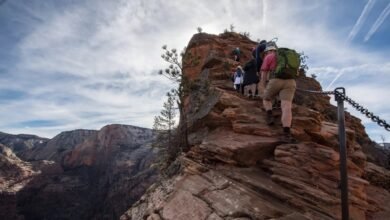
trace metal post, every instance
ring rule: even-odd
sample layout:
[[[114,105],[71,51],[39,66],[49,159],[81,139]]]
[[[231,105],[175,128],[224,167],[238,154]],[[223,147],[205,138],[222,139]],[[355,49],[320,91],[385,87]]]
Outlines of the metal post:
[[[346,137],[345,126],[344,103],[344,99],[339,95],[345,95],[345,88],[340,87],[335,89],[335,98],[337,102],[338,112],[338,127],[339,137],[340,151],[339,149],[340,155],[340,180],[341,198],[342,220],[348,220],[349,218],[348,192],[348,183],[347,166],[347,162]]]

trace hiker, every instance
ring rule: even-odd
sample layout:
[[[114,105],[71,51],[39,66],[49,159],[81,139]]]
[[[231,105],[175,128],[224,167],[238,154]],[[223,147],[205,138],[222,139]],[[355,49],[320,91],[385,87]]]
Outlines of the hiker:
[[[261,77],[260,73],[260,69],[263,62],[264,52],[264,51],[266,48],[267,41],[263,40],[259,42],[259,43],[254,49],[252,52],[252,56],[255,58],[256,70],[257,73],[259,77]],[[256,91],[257,95],[263,94],[264,90],[264,87],[261,87],[261,84],[258,84],[256,88]]]
[[[244,73],[243,87],[248,91],[244,93],[250,98],[254,97],[254,96],[256,92],[257,83],[259,82],[259,78],[256,70],[256,66],[255,53],[254,54],[255,50],[254,48],[252,55],[253,57],[250,61],[245,64],[244,69],[245,75]]]
[[[261,84],[265,87],[265,91],[263,101],[263,105],[267,113],[267,124],[270,125],[274,124],[274,118],[272,112],[272,101],[278,94],[281,101],[281,106],[282,112],[281,121],[282,123],[284,136],[283,137],[283,141],[290,143],[295,142],[295,140],[292,136],[290,131],[292,119],[292,103],[294,95],[296,88],[296,81],[292,78],[288,78],[276,76],[275,72],[277,67],[278,57],[277,59],[276,45],[271,44],[266,46],[264,60],[261,67]],[[271,80],[268,83],[268,78]]]
[[[260,68],[262,64],[263,60],[262,58],[264,51],[266,48],[266,43],[268,43],[264,40],[260,41],[260,42],[252,53],[256,61],[256,70],[259,74],[260,72]]]
[[[244,76],[244,72],[241,66],[238,66],[235,73],[234,74],[234,87],[238,93],[239,92],[241,91],[241,90]]]
[[[239,62],[240,60],[240,58],[241,52],[239,47],[236,47],[232,52],[234,61],[235,61]]]

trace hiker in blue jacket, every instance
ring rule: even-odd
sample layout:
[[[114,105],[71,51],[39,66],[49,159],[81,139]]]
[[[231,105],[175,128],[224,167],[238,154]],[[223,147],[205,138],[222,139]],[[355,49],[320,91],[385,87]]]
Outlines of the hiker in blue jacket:
[[[261,66],[263,61],[262,56],[266,47],[266,43],[268,43],[264,40],[262,40],[257,46],[252,54],[254,56],[256,63],[256,72],[259,73],[260,71]]]
[[[266,49],[267,42],[266,40],[262,40],[256,47],[252,52],[252,56],[255,58],[256,70],[256,71],[260,81],[261,78],[260,71],[263,61],[264,50]],[[264,91],[264,88],[258,82],[256,89],[256,94],[259,95],[261,94],[262,95]]]

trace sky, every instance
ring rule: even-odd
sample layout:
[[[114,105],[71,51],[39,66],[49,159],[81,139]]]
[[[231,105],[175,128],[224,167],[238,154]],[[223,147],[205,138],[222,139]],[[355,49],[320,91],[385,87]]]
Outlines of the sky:
[[[0,131],[13,134],[26,133],[50,138],[63,131],[78,129],[98,129],[107,124],[119,123],[151,128],[154,117],[162,108],[166,92],[176,85],[158,75],[158,70],[167,66],[161,58],[162,44],[180,50],[186,46],[199,26],[206,33],[220,34],[232,24],[237,32],[249,32],[252,40],[278,38],[277,46],[293,48],[308,55],[309,75],[314,74],[325,90],[333,90],[337,87],[345,87],[348,96],[390,123],[390,58],[390,17],[390,0],[248,0],[244,1],[228,0],[213,1],[205,0],[109,0],[0,0]],[[383,138],[390,143],[389,132],[370,121],[346,103],[347,110],[361,119],[370,137],[380,143]]]

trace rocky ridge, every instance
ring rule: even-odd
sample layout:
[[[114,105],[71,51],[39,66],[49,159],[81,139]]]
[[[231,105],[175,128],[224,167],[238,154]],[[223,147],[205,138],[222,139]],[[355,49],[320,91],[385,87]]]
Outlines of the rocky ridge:
[[[280,141],[281,133],[281,124],[270,127],[265,124],[265,114],[260,100],[249,99],[233,91],[230,79],[230,69],[239,64],[230,59],[230,53],[233,48],[240,47],[243,52],[242,61],[249,61],[252,47],[256,44],[244,36],[233,33],[226,33],[218,36],[203,33],[194,35],[188,45],[184,58],[183,72],[188,82],[189,91],[185,99],[179,130],[187,130],[185,137],[189,150],[181,155],[176,162],[182,165],[182,170],[176,175],[152,186],[144,196],[125,213],[121,216],[122,220],[130,219],[165,220],[208,220],[233,219],[237,220],[262,219],[327,219],[340,219],[341,215],[339,181],[339,164],[337,120],[335,107],[330,104],[330,97],[309,95],[297,92],[293,107],[293,134],[298,140],[298,144],[284,144]],[[359,119],[346,113],[350,215],[351,219],[387,219],[390,214],[389,171],[368,161],[363,149],[371,143]],[[321,86],[312,78],[302,76],[297,79],[298,87],[304,89],[321,90]],[[188,62],[187,57],[195,57],[200,61],[195,64]],[[276,122],[280,119],[280,110],[275,110]]]

